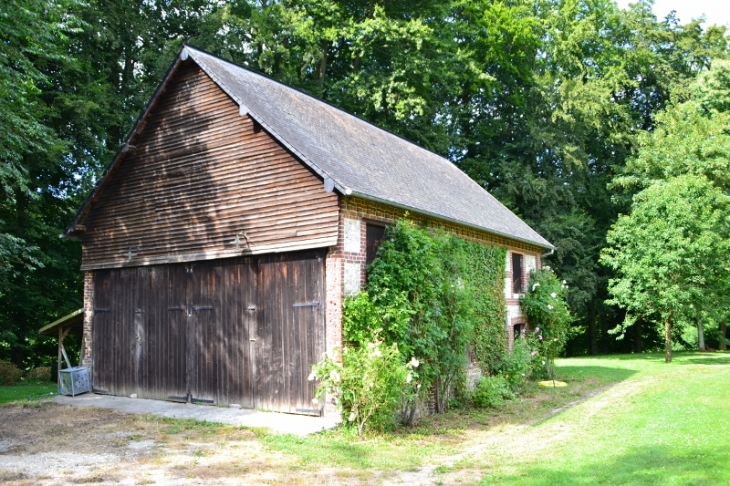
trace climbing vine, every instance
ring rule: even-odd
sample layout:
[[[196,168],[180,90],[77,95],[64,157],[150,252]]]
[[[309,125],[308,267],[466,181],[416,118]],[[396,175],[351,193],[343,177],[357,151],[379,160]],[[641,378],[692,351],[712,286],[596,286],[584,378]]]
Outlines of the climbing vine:
[[[473,345],[476,358],[487,373],[493,371],[506,351],[506,337],[503,323],[505,307],[503,292],[505,250],[483,246],[437,230],[416,226],[412,221],[402,220],[387,230],[387,235],[378,252],[378,257],[368,269],[367,291],[346,301],[344,311],[344,337],[351,345],[360,346],[372,341],[375,332],[380,329],[380,337],[388,344],[396,344],[404,360],[417,358],[421,364],[419,370],[420,390],[405,407],[402,414],[404,421],[411,422],[417,409],[423,402],[427,390],[434,391],[437,413],[446,411],[451,390],[464,384],[469,345]]]

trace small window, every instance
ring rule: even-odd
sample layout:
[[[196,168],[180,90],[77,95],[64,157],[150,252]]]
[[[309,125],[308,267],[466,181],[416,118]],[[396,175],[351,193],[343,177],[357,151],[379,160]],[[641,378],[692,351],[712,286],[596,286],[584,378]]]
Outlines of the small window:
[[[522,334],[524,329],[524,325],[522,324],[517,324],[515,325],[514,326],[514,333],[513,335],[515,340],[520,338],[523,337]]]
[[[385,226],[367,223],[366,226],[366,264],[369,265],[373,262],[377,255],[377,251],[385,235]]]
[[[523,255],[514,253],[512,255],[512,269],[513,291],[514,294],[519,294],[523,293]]]

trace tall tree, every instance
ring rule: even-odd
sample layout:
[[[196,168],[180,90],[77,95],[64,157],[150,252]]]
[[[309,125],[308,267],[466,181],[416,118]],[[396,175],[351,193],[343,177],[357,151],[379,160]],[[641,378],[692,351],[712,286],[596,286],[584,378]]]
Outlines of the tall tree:
[[[608,247],[603,250],[601,260],[616,271],[617,277],[610,280],[609,289],[613,297],[612,302],[629,310],[625,324],[630,325],[638,315],[664,326],[666,362],[672,361],[672,332],[675,325],[689,322],[695,318],[697,310],[714,306],[718,298],[728,292],[730,271],[725,256],[730,249],[730,199],[703,176],[684,175],[670,180],[656,182],[635,196],[630,215],[621,216],[607,235]]]

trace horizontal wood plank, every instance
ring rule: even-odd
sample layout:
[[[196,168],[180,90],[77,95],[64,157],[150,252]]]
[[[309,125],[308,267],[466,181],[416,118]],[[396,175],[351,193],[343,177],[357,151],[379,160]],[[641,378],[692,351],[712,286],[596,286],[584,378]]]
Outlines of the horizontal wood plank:
[[[134,143],[135,150],[128,153],[105,188],[98,196],[81,224],[87,229],[80,237],[83,249],[83,269],[96,269],[222,258],[248,254],[274,253],[336,245],[338,218],[338,200],[336,194],[325,192],[322,181],[265,131],[255,129],[251,117],[239,115],[238,106],[200,69],[192,64],[180,68],[157,104]],[[233,243],[238,233],[246,233],[239,246]]]

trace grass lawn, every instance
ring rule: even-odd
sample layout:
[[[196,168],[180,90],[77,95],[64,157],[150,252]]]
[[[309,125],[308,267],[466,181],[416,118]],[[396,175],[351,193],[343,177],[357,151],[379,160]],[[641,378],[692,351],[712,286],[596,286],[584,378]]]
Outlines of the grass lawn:
[[[295,467],[313,470],[320,468],[337,468],[342,479],[379,483],[383,481],[396,483],[508,485],[687,485],[730,484],[730,449],[726,434],[730,429],[730,354],[676,353],[674,363],[664,364],[662,354],[655,354],[563,359],[558,361],[558,378],[568,382],[568,388],[548,389],[534,388],[528,396],[513,403],[501,413],[457,412],[425,419],[417,428],[361,439],[344,431],[303,438],[277,435],[262,435],[260,439],[270,451],[296,457]]]
[[[22,383],[10,386],[0,386],[0,404],[19,401],[37,400],[41,398],[46,398],[51,394],[57,394],[57,385],[54,383]]]
[[[727,434],[730,429],[730,354],[679,353],[672,364],[665,364],[661,355],[620,356],[604,358],[569,359],[560,361],[561,374],[569,382],[584,375],[608,375],[624,370],[632,374],[600,394],[547,420],[524,429],[517,437],[510,437],[499,449],[465,461],[463,467],[482,469],[482,485],[659,485],[687,485],[730,484],[730,450]]]
[[[92,470],[75,473],[71,467],[55,479],[63,483],[103,482],[107,484],[142,481],[163,484],[177,478],[199,483],[385,485],[427,484],[434,485],[726,485],[730,484],[730,448],[726,436],[730,427],[730,353],[676,353],[674,363],[663,364],[663,355],[657,354],[564,359],[557,362],[558,379],[568,382],[568,388],[529,388],[527,394],[499,411],[460,410],[425,418],[415,428],[404,428],[392,433],[359,438],[352,430],[340,429],[302,438],[228,425],[137,415],[88,408],[71,412],[34,399],[55,392],[55,384],[0,387],[0,402],[19,401],[12,405],[0,406],[0,422],[15,425],[2,431],[25,465],[38,454],[66,453],[68,444],[83,435],[85,440],[75,446],[75,454],[103,452],[116,458]],[[0,482],[24,486],[37,483],[33,477],[0,470]]]

